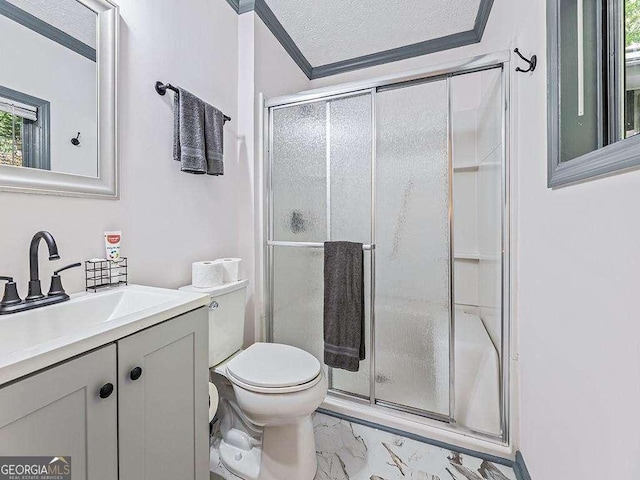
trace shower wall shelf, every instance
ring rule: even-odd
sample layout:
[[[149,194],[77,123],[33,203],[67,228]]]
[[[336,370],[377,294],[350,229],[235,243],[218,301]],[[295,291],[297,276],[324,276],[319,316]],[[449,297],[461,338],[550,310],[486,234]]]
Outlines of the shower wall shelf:
[[[454,254],[454,259],[465,260],[469,260],[480,261],[481,259],[481,253],[457,252],[455,253]]]
[[[472,164],[470,165],[464,165],[454,166],[453,168],[454,172],[475,172],[479,170],[479,165],[477,164]]]

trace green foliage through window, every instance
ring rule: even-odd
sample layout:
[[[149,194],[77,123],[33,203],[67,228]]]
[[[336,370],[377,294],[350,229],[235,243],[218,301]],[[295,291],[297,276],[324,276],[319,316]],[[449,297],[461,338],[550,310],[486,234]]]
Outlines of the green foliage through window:
[[[639,45],[640,43],[640,0],[625,0],[625,19],[626,41],[626,46]]]
[[[0,111],[0,165],[6,165],[23,166],[23,155],[22,135],[23,119],[10,113]]]

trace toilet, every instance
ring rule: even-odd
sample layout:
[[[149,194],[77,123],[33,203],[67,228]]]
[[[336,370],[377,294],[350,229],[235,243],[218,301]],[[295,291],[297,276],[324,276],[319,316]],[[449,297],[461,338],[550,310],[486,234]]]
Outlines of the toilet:
[[[328,383],[320,362],[312,355],[293,346],[271,343],[256,343],[242,351],[246,292],[248,281],[244,280],[206,289],[189,286],[180,289],[210,295],[209,318],[209,363],[212,380],[219,392],[219,406],[217,414],[221,425],[220,459],[227,469],[244,480],[281,480],[286,479],[311,480],[315,477],[317,465],[314,432],[311,415],[322,403],[327,393]]]

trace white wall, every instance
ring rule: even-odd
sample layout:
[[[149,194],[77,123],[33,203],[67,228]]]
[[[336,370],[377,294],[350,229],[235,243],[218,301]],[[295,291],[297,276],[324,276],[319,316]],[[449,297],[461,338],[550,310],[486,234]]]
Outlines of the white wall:
[[[312,82],[314,87],[411,69],[421,66],[519,46],[525,54],[536,53],[539,59],[538,69],[532,74],[512,74],[513,141],[515,174],[513,214],[518,286],[516,294],[520,373],[520,438],[517,444],[523,452],[532,477],[538,480],[631,479],[640,478],[640,442],[636,426],[640,421],[637,407],[640,403],[640,325],[636,308],[640,271],[639,223],[636,212],[640,197],[640,170],[557,190],[546,188],[546,46],[545,1],[531,2],[523,0],[496,0],[482,44]]]
[[[244,259],[250,283],[249,293],[250,297],[247,312],[247,327],[245,331],[245,344],[264,338],[263,298],[261,288],[255,289],[257,284],[260,288],[263,275],[263,226],[262,207],[263,185],[262,181],[264,177],[259,128],[262,109],[260,94],[267,98],[308,89],[310,82],[261,20],[253,11],[239,16],[239,47],[240,51],[239,68],[239,140],[238,145],[240,161],[246,171],[247,182],[239,187],[242,192],[241,209],[242,222],[239,238],[241,255]]]
[[[637,206],[640,201],[640,170],[557,190],[546,189],[546,132],[545,107],[546,79],[544,5],[531,2],[523,11],[530,16],[517,21],[527,27],[522,36],[527,49],[534,49],[541,54],[542,64],[533,76],[521,77],[518,87],[519,240],[519,303],[522,392],[521,399],[521,445],[534,479],[640,479],[640,438],[636,430],[640,420],[640,325],[636,308],[640,266],[640,224],[637,217]]]
[[[238,70],[237,15],[224,0],[190,0],[188,7],[178,8],[173,0],[120,0],[121,11],[120,108],[120,143],[121,199],[117,201],[6,193],[0,193],[0,207],[3,219],[0,238],[0,273],[17,276],[21,295],[25,295],[28,276],[28,248],[31,235],[42,228],[51,231],[57,239],[62,261],[48,262],[41,246],[41,274],[46,292],[52,267],[104,255],[102,235],[104,230],[123,230],[122,252],[130,258],[131,282],[174,288],[190,283],[190,264],[197,260],[238,255],[237,185],[243,182],[236,149],[236,121],[225,126],[225,175],[220,177],[190,175],[180,172],[180,165],[172,160],[172,93],[160,98],[153,88],[156,80],[171,82],[189,89],[233,117],[237,114]],[[84,289],[83,272],[78,269],[63,273],[63,282],[68,291],[76,292]]]
[[[0,16],[0,44],[13,46],[2,48],[0,55],[0,61],[3,67],[0,71],[0,85],[50,102],[50,154],[52,171],[97,177],[97,98],[96,63],[24,26],[13,21],[4,16]],[[81,131],[79,147],[72,145],[71,140]]]

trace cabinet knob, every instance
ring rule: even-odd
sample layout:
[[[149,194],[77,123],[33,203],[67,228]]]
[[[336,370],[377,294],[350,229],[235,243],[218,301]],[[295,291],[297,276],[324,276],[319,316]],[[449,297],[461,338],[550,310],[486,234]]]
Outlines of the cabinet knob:
[[[139,379],[141,377],[142,373],[142,368],[140,367],[134,367],[130,372],[130,379],[134,381]]]
[[[102,386],[99,392],[99,396],[103,399],[107,398],[113,393],[114,389],[114,385],[111,383],[106,383],[106,384]]]

